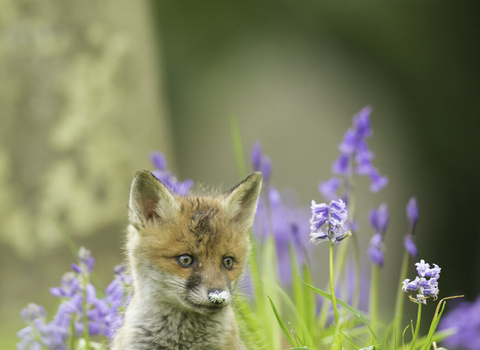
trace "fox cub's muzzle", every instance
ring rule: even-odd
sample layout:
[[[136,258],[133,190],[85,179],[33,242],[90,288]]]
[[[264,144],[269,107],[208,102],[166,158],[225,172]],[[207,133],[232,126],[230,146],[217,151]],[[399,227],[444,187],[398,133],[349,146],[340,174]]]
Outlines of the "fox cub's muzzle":
[[[226,291],[219,289],[213,289],[208,292],[208,298],[212,304],[223,304],[227,302],[229,297],[228,291],[227,293]]]

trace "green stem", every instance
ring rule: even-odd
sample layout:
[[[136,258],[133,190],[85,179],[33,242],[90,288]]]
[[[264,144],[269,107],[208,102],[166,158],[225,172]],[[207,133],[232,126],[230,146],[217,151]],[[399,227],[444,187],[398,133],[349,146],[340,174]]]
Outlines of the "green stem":
[[[413,336],[413,338],[409,348],[409,350],[411,350],[415,349],[415,344],[419,333],[421,318],[421,309],[422,303],[419,303],[418,306],[417,322],[415,332]]]
[[[352,233],[353,243],[353,249],[356,275],[355,288],[353,299],[353,307],[357,309],[358,308],[360,288],[360,272],[361,274],[360,262],[359,243],[355,232],[350,228]],[[355,218],[356,202],[356,195],[355,191],[356,183],[356,176],[353,170],[355,166],[354,161],[354,157],[352,157],[350,166],[349,183],[350,189],[348,199],[348,219],[351,224]]]
[[[399,281],[397,288],[397,294],[396,298],[395,307],[394,317],[397,317],[396,324],[396,329],[394,329],[394,333],[392,334],[391,343],[394,344],[395,342],[396,336],[402,333],[403,310],[405,297],[404,293],[400,287],[401,283],[407,278],[409,263],[410,265],[410,254],[405,250],[403,258],[402,263]]]
[[[336,253],[335,258],[334,267],[335,265],[334,276],[334,285],[338,282],[342,269],[343,270],[347,252],[349,240],[345,240],[339,246]],[[317,326],[321,329],[325,329],[328,316],[328,309],[329,303],[322,303],[321,309],[318,317]],[[332,282],[331,284],[330,280],[327,285],[326,290],[331,289]]]
[[[378,293],[379,289],[379,275],[380,267],[375,264],[373,264],[372,268],[372,272],[370,290],[370,297],[369,304],[370,310],[371,326],[375,334],[377,332],[378,320],[378,307],[379,297]]]
[[[333,244],[330,240],[329,242],[330,248],[329,266],[330,270],[330,289],[332,298],[333,310],[334,310],[335,322],[336,326],[338,323],[338,319],[339,319],[337,306],[334,288],[334,283],[333,262]]]
[[[352,302],[352,306],[356,309],[358,309],[359,300],[360,286],[360,275],[361,271],[360,264],[360,259],[359,246],[358,239],[356,233],[352,232],[353,244],[352,248],[353,248],[354,255],[355,269],[356,274],[355,289],[353,298]]]
[[[86,289],[87,285],[87,277],[84,276],[83,283],[84,287],[83,294],[83,300],[82,304],[83,308],[83,315],[84,333],[84,337],[86,345],[86,350],[90,350],[90,346],[89,331],[88,327],[87,310],[87,293]]]

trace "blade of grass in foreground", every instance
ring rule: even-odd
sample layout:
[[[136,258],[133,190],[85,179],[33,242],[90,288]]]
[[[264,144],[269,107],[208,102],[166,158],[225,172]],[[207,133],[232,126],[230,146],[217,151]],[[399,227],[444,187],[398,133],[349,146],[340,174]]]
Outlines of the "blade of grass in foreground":
[[[365,316],[348,304],[342,300],[338,298],[336,298],[337,303],[346,309],[350,311],[356,315],[368,328],[373,337],[374,342],[376,347],[380,347],[379,346],[378,340],[370,325],[366,319]],[[330,300],[332,300],[332,296],[328,293],[309,284],[304,281],[305,284],[315,292],[320,295]]]
[[[287,326],[285,324],[278,313],[278,312],[271,298],[267,295],[267,297],[269,300],[273,311],[280,327],[287,339],[292,346],[294,346],[298,345],[293,338],[288,330]]]
[[[310,332],[311,330],[307,328],[307,326],[304,320],[301,316],[298,309],[288,295],[281,287],[277,285],[277,290],[280,296],[291,309],[294,313],[302,328],[304,338],[303,343],[305,345],[309,346],[313,346],[314,344],[312,337]]]

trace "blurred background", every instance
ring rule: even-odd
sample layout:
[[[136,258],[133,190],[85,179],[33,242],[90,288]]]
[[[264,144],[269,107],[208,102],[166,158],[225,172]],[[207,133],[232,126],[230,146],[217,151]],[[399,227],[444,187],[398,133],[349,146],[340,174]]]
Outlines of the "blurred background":
[[[380,274],[386,288],[382,291],[381,310],[391,311],[403,250],[403,239],[408,227],[404,208],[411,195],[417,196],[421,215],[415,238],[422,258],[442,266],[441,297],[462,293],[471,301],[480,293],[480,231],[476,223],[480,208],[479,177],[480,124],[479,23],[474,1],[334,1],[215,1],[193,2],[178,0],[149,1],[145,0],[65,1],[1,0],[0,9],[0,349],[14,349],[17,331],[24,327],[18,312],[29,302],[41,303],[52,316],[57,302],[49,293],[49,288],[60,284],[60,278],[75,259],[67,243],[71,240],[90,249],[96,259],[96,270],[105,287],[112,278],[112,268],[121,261],[129,186],[136,170],[153,168],[149,161],[150,150],[163,150],[170,167],[181,180],[189,178],[207,187],[227,189],[239,181],[231,134],[231,119],[236,116],[246,156],[257,139],[273,162],[272,183],[278,188],[296,192],[301,205],[308,206],[311,200],[322,201],[316,185],[330,177],[330,166],[338,154],[337,146],[355,113],[368,104],[373,108],[371,120],[374,133],[368,144],[376,154],[375,165],[389,180],[389,185],[377,194],[369,193],[367,180],[359,181],[359,235],[363,253],[373,233],[365,220],[370,209],[386,201],[391,211],[390,227],[386,235],[386,263]],[[311,251],[317,265],[326,265],[326,249],[319,246]],[[319,288],[326,282],[318,277]],[[364,254],[365,267],[370,265]]]

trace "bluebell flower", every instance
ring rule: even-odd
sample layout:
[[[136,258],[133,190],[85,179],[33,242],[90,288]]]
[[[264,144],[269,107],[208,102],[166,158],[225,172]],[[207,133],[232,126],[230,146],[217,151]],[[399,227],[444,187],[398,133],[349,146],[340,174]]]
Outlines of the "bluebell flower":
[[[158,151],[154,151],[150,153],[150,160],[153,165],[159,170],[166,170],[167,168],[167,164],[166,159],[163,153]]]
[[[404,280],[402,289],[405,293],[409,290],[413,290],[417,291],[416,297],[408,296],[412,302],[426,304],[426,300],[430,297],[437,299],[439,291],[438,284],[438,280],[440,277],[441,268],[435,263],[433,268],[429,268],[431,266],[422,259],[420,262],[416,263],[418,275],[414,281],[410,283],[410,279]]]
[[[250,155],[251,162],[255,171],[260,171],[260,167],[262,155],[262,149],[261,144],[258,140],[253,144]]]
[[[88,275],[93,269],[95,262],[94,258],[91,256],[91,252],[83,247],[81,247],[78,254],[79,262],[79,264],[76,264],[72,263],[71,266],[73,270],[77,273],[81,275]]]
[[[411,197],[407,205],[406,210],[407,216],[409,220],[412,232],[414,229],[418,221],[419,216],[419,212],[416,197]]]
[[[377,169],[373,166],[372,161],[375,155],[367,147],[366,139],[372,135],[372,130],[370,124],[370,119],[371,107],[364,107],[353,119],[353,127],[348,129],[345,133],[342,141],[338,146],[340,154],[336,160],[332,163],[332,173],[337,175],[348,176],[354,170],[357,175],[368,175],[371,183],[370,188],[371,192],[377,192],[388,184],[388,178],[380,175]],[[351,170],[352,159],[356,164],[356,168]]]
[[[59,287],[55,287],[50,289],[51,294],[57,297],[65,298],[69,298],[71,297],[80,290],[80,283],[76,275],[72,272],[67,272],[62,278],[62,285]]]
[[[333,199],[328,206],[326,203],[317,204],[313,199],[311,204],[312,216],[310,222],[311,238],[310,242],[317,244],[324,241],[330,241],[334,244],[342,240],[351,235],[351,232],[345,230],[344,225],[348,217],[345,203],[341,199],[337,201]],[[322,229],[325,224],[325,231]]]
[[[251,162],[253,167],[254,171],[259,171],[262,173],[262,177],[264,182],[268,183],[271,177],[272,171],[272,164],[271,160],[269,156],[262,153],[262,148],[260,142],[256,141],[252,147],[250,155]]]
[[[152,171],[152,174],[166,186],[170,190],[175,194],[181,196],[185,196],[189,194],[189,190],[193,185],[193,180],[189,179],[183,182],[177,180],[175,176],[167,169],[167,163],[165,157],[163,153],[158,151],[153,151],[150,156],[151,163],[158,169]]]
[[[404,246],[411,256],[415,257],[418,255],[418,251],[416,245],[413,240],[413,235],[409,234],[407,234],[404,239]]]
[[[82,337],[84,332],[84,306],[86,314],[89,334],[107,336],[111,339],[123,322],[123,312],[130,299],[128,290],[132,281],[131,276],[126,274],[126,269],[123,264],[114,268],[115,280],[106,288],[106,296],[100,300],[93,285],[89,283],[89,276],[94,266],[94,259],[89,251],[82,247],[79,252],[77,264],[72,264],[72,268],[76,273],[67,273],[62,278],[62,286],[50,289],[52,294],[63,299],[52,321],[47,323],[45,311],[41,306],[31,304],[20,313],[29,326],[17,333],[21,340],[16,347],[21,350],[46,348],[60,350],[66,349],[66,340],[70,335],[71,327],[73,323],[76,338]],[[80,276],[83,280],[81,284],[79,280]]]
[[[412,196],[406,206],[406,213],[410,224],[409,230],[407,234],[404,239],[404,246],[411,256],[415,257],[419,254],[415,243],[413,234],[418,221],[419,213],[416,198]]]
[[[23,329],[16,334],[22,339],[17,345],[17,349],[22,350],[42,349],[43,348],[58,350],[62,350],[66,349],[65,342],[69,335],[68,322],[62,322],[63,318],[55,317],[53,321],[49,323],[46,323],[46,315],[43,307],[33,304],[29,304],[29,306],[20,313],[29,326]]]
[[[388,206],[384,203],[382,203],[379,207],[378,209],[371,209],[369,216],[369,220],[372,227],[374,228],[375,232],[384,235],[388,227],[389,219],[389,215]]]
[[[329,201],[333,200],[338,198],[337,192],[341,184],[341,179],[337,177],[333,177],[328,180],[329,181],[321,182],[319,183],[318,188],[319,186],[319,191],[322,195],[323,197]]]
[[[418,290],[420,283],[420,277],[417,276],[415,280],[414,281],[410,281],[410,279],[405,279],[403,282],[402,290],[405,292],[407,292],[409,290],[415,291]]]
[[[377,233],[372,236],[372,237],[369,243],[367,250],[368,255],[371,261],[375,263],[377,265],[381,267],[383,267],[384,263],[383,246],[383,238],[381,234]]]
[[[370,260],[382,268],[384,263],[383,248],[384,250],[383,242],[384,236],[386,231],[388,227],[389,219],[389,214],[387,205],[383,202],[378,209],[371,209],[369,217],[370,224],[373,228],[375,232],[371,239],[367,250]]]

